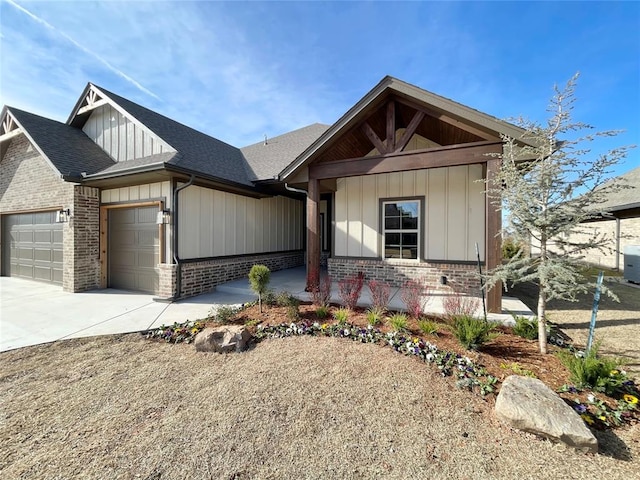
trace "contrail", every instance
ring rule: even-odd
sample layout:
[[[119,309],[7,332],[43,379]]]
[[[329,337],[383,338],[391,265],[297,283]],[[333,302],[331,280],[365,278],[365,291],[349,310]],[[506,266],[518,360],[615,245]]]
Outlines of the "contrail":
[[[67,40],[84,52],[93,57],[114,73],[132,84],[137,88],[148,95],[160,100],[158,96],[143,86],[141,84],[131,77],[115,67],[97,54],[82,45],[65,33],[59,30],[43,19],[39,17],[20,5],[11,0],[4,0],[9,4],[22,12],[38,23],[53,31]]]

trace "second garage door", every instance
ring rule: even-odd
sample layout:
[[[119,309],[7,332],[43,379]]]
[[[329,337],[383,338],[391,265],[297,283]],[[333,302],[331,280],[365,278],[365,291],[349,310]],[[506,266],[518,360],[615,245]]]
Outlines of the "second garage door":
[[[2,217],[3,259],[2,257],[3,275],[20,277],[48,282],[61,285],[63,277],[63,234],[62,223],[55,223],[56,211],[7,215]]]
[[[156,222],[158,207],[136,207],[134,208],[124,208],[110,209],[108,217],[108,229],[109,233],[108,242],[108,285],[112,288],[141,291],[149,293],[156,293],[158,288],[158,275],[157,266],[159,262],[159,231]]]

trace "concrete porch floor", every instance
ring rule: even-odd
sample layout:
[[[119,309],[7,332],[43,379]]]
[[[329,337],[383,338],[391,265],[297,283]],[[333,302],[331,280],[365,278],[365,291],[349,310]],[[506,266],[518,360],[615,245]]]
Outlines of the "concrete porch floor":
[[[305,292],[306,280],[306,270],[304,266],[290,269],[277,271],[271,273],[269,288],[276,293],[286,291],[302,301],[310,301],[309,293]],[[533,313],[522,301],[513,297],[502,297],[502,314],[492,313],[488,315],[488,319],[507,325],[514,325],[512,314],[532,317]],[[217,286],[216,292],[255,297],[249,285],[248,277]],[[425,314],[439,315],[444,314],[443,301],[448,295],[446,290],[431,292],[425,307]],[[391,287],[389,309],[394,310],[404,310],[404,304],[401,299],[401,289]],[[362,294],[358,306],[368,308],[371,304],[371,296],[366,284],[362,290]],[[341,304],[337,282],[332,282],[331,295],[331,303]],[[475,315],[480,317],[483,315],[481,297],[477,295],[480,306]]]

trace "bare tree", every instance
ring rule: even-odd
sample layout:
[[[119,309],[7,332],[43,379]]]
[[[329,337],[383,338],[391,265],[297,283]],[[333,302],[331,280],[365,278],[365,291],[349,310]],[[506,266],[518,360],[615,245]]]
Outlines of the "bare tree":
[[[493,204],[504,209],[507,215],[505,226],[522,244],[531,244],[539,246],[539,254],[526,255],[522,248],[510,260],[488,273],[487,281],[489,288],[500,281],[513,283],[534,282],[539,288],[537,311],[540,353],[547,353],[546,303],[553,299],[576,301],[577,295],[587,291],[590,279],[584,276],[583,252],[589,249],[607,250],[610,239],[581,225],[584,221],[608,214],[601,206],[610,194],[626,186],[611,178],[612,167],[625,157],[630,147],[620,147],[603,154],[594,154],[586,147],[599,138],[615,136],[619,131],[593,132],[593,127],[572,120],[575,89],[578,73],[561,89],[556,86],[548,110],[550,116],[545,125],[521,119],[516,122],[525,132],[520,141],[505,135],[501,169],[492,185],[487,185],[487,193]],[[605,293],[615,298],[612,292],[605,288]]]

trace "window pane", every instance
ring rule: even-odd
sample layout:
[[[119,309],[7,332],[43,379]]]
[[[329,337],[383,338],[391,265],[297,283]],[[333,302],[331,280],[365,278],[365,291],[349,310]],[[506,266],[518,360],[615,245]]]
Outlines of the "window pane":
[[[385,218],[385,229],[400,229],[400,218],[398,217],[389,217]]]
[[[402,258],[401,254],[401,250],[399,246],[397,247],[386,247],[385,250],[385,258],[398,258],[398,259]]]
[[[418,237],[417,233],[403,233],[402,236],[402,245],[404,246],[413,247],[417,247],[418,241]]]
[[[397,204],[393,203],[386,203],[385,206],[385,216],[399,216],[400,214]]]
[[[402,216],[412,217],[413,218],[417,218],[418,214],[418,202],[404,202],[399,205],[399,207],[402,212]]]
[[[417,229],[418,227],[418,218],[404,217],[402,219],[402,229]]]
[[[388,245],[400,245],[401,234],[399,233],[386,233],[385,238],[385,244]]]
[[[409,247],[404,247],[402,251],[402,258],[405,259],[416,259],[418,258],[417,253],[417,247],[407,248]]]

